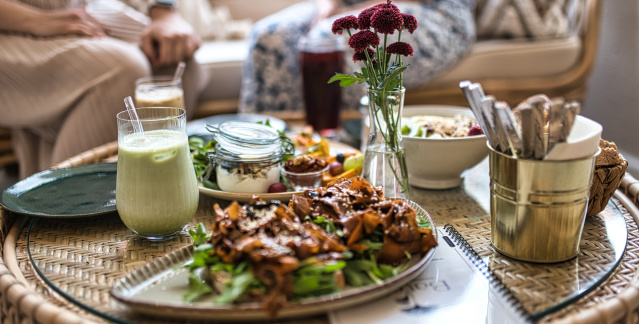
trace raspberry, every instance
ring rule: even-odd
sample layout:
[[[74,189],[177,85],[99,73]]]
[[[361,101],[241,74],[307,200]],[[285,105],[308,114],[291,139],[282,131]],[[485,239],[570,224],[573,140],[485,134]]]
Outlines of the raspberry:
[[[468,132],[467,136],[473,136],[482,135],[484,134],[480,126],[478,125],[473,125]]]
[[[268,191],[270,193],[275,193],[286,192],[287,190],[286,186],[284,184],[277,182],[279,183],[275,183],[269,186]]]

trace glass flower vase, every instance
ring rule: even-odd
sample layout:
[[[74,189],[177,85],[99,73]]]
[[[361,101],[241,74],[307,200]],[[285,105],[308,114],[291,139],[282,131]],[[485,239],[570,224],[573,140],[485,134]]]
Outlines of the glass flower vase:
[[[375,187],[381,186],[385,197],[402,198],[409,199],[409,187],[405,151],[401,143],[402,132],[401,119],[404,102],[405,88],[393,91],[383,91],[368,89],[369,105],[368,117],[369,121],[369,132],[364,154],[364,162],[362,172],[363,177]]]

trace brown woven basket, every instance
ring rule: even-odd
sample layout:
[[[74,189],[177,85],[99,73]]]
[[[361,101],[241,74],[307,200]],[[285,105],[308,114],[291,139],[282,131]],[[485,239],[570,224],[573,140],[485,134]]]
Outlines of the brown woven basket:
[[[607,205],[609,200],[621,184],[627,168],[628,162],[624,159],[623,163],[618,165],[610,166],[596,167],[594,171],[592,184],[591,184],[589,201],[588,203],[587,216],[593,216],[604,210]]]

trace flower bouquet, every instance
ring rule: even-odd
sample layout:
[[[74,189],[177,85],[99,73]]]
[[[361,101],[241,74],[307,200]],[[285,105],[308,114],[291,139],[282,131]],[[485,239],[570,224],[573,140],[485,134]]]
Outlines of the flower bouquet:
[[[404,101],[403,73],[410,64],[404,64],[402,58],[413,55],[414,51],[410,44],[401,41],[402,31],[407,30],[412,34],[418,26],[416,17],[403,13],[389,0],[387,2],[375,5],[362,11],[357,17],[353,15],[340,18],[334,21],[332,28],[334,34],[342,35],[345,30],[349,36],[348,44],[354,50],[353,61],[362,63],[361,72],[356,72],[352,75],[336,73],[327,83],[338,81],[342,87],[358,84],[367,84],[369,100],[369,133],[363,168],[363,177],[376,186],[382,186],[386,197],[409,197],[408,175],[404,150],[401,144],[401,119]],[[394,35],[397,31],[397,41],[391,41],[389,35]]]

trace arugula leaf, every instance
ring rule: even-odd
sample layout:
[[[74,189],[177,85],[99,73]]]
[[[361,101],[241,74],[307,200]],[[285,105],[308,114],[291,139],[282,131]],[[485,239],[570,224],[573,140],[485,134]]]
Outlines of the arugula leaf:
[[[196,226],[195,232],[194,230],[189,230],[189,234],[190,234],[194,241],[194,245],[200,245],[205,243],[210,239],[211,235],[207,233],[203,224],[199,222]]]
[[[224,305],[232,303],[243,294],[247,291],[250,286],[257,283],[261,284],[253,275],[251,271],[247,269],[247,271],[234,276],[230,281],[228,287],[222,291],[220,295],[215,299],[215,303]]]
[[[213,247],[211,244],[202,244],[194,248],[193,257],[193,262],[187,265],[190,269],[194,269],[200,267],[205,267],[209,264],[213,264],[219,262],[219,257],[211,254]]]
[[[423,214],[419,213],[417,216],[417,224],[420,229],[426,229],[431,228],[431,224],[430,222]]]
[[[200,275],[192,271],[189,275],[189,290],[185,293],[183,297],[184,301],[191,302],[195,300],[200,297],[210,293],[214,290],[202,279]]]
[[[215,190],[220,190],[220,189],[216,182],[214,182],[209,179],[202,181],[202,185],[206,188],[212,189]]]
[[[293,285],[293,291],[297,298],[303,298],[322,295],[339,291],[340,289],[335,280],[335,272],[346,267],[346,262],[342,261],[329,261],[323,264],[313,264],[298,268],[292,273]]]
[[[361,239],[361,240],[356,243],[358,243],[362,244],[368,248],[371,252],[376,252],[382,249],[384,244],[383,242],[374,242],[368,239]]]
[[[196,136],[189,136],[189,148],[191,152],[193,163],[197,178],[201,180],[206,180],[210,178],[213,174],[212,169],[213,168],[209,169],[209,162],[207,154],[215,152],[215,145],[218,143],[214,140],[205,143],[204,139],[200,137]]]
[[[312,219],[313,223],[319,225],[323,228],[330,234],[336,233],[337,229],[334,223],[334,222],[331,221],[322,216]],[[310,218],[311,217],[307,216],[308,217]]]
[[[378,265],[375,257],[371,253],[370,259],[371,269],[370,269],[373,274],[375,274],[376,277],[380,279],[386,279],[392,277],[397,274],[396,273],[396,272],[392,266],[388,265]]]
[[[361,287],[373,283],[373,280],[368,276],[367,272],[371,270],[372,266],[368,260],[349,260],[346,266],[343,270],[346,281],[348,285],[356,287]]]

